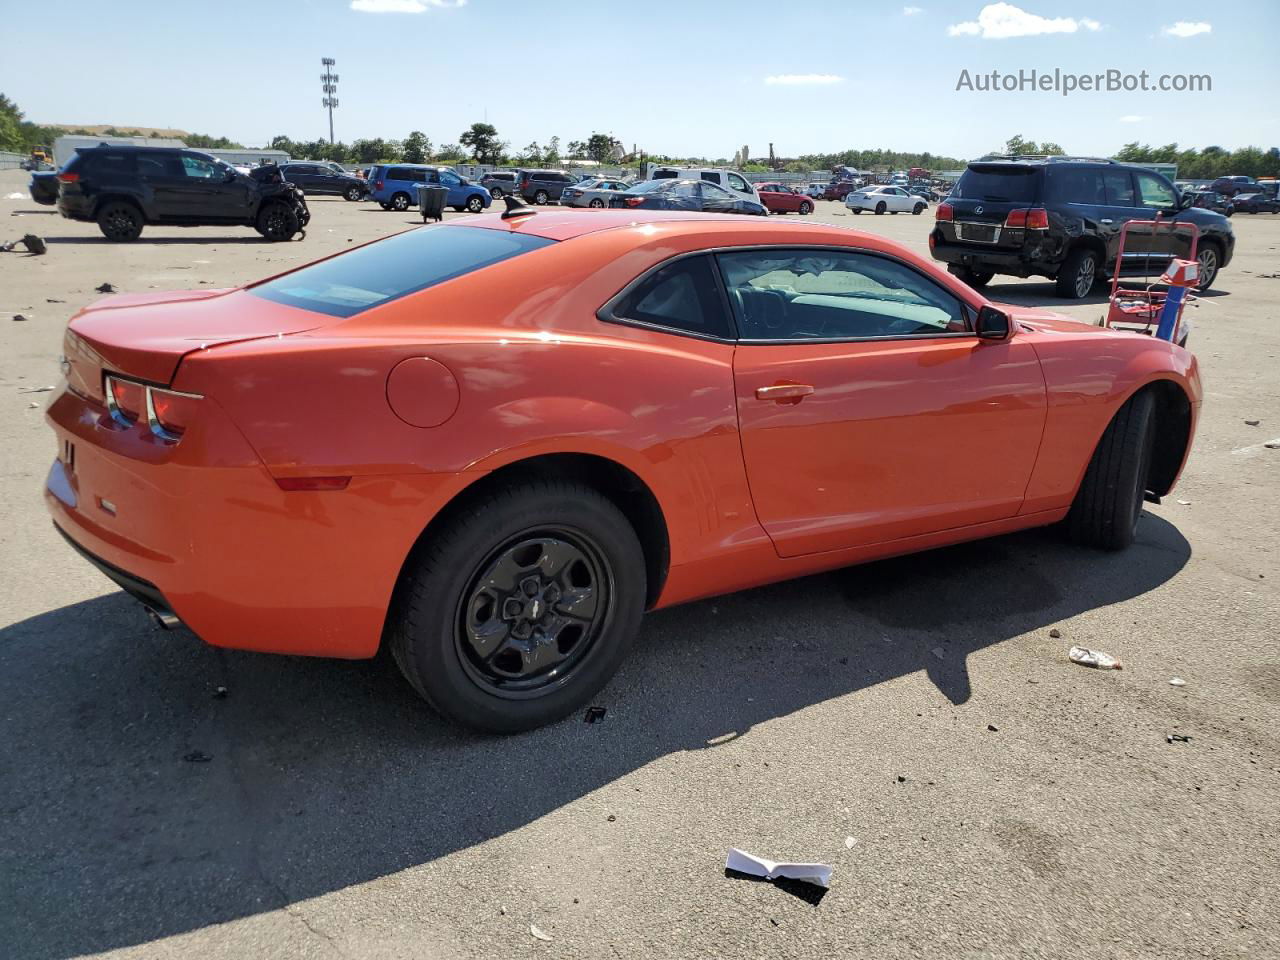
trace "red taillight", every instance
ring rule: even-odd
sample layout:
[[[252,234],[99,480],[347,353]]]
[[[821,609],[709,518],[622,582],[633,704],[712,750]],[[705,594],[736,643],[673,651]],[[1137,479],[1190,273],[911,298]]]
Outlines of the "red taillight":
[[[80,178],[79,173],[69,172],[57,173],[56,178],[63,183],[76,183]]]
[[[385,183],[381,180],[377,180],[375,183],[375,189],[382,189]]]
[[[935,214],[936,221],[954,221],[954,209],[949,203],[941,203],[936,207]]]
[[[279,477],[275,479],[279,488],[285,491],[336,491],[345,489],[351,480],[351,476],[315,476],[311,477]]]
[[[629,207],[638,207],[644,202],[644,198],[639,196],[625,197],[624,200],[625,204]]]
[[[130,421],[136,421],[142,416],[146,408],[145,387],[141,384],[112,377],[107,377],[108,398],[114,408],[113,412],[121,414]]]
[[[1047,229],[1048,223],[1047,210],[1043,208],[1018,208],[1010,211],[1004,225],[1009,228]]]
[[[198,412],[198,403],[201,398],[195,395],[185,394],[150,387],[150,396],[151,406],[150,413],[153,429],[158,426],[163,434],[175,439],[181,437]]]

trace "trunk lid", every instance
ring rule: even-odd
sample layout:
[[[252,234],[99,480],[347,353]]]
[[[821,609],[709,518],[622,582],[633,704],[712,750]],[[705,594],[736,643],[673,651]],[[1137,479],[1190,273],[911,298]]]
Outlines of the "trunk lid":
[[[116,295],[103,298],[80,311],[69,324],[64,343],[67,380],[74,389],[101,402],[103,398],[103,370],[161,385],[169,385],[184,355],[223,344],[304,332],[340,319],[269,301],[238,290],[199,290]]]

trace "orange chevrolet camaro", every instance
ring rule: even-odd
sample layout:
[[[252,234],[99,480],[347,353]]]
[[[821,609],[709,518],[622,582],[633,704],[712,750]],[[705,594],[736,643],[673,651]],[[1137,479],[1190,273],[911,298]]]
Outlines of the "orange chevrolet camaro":
[[[45,493],[55,524],[71,545],[166,624],[183,623],[211,645],[293,654],[365,659],[387,644],[412,686],[444,716],[484,731],[521,731],[564,716],[598,693],[622,661],[646,610],[878,558],[1059,522],[1080,542],[1114,550],[1132,542],[1143,501],[1171,491],[1190,447],[1202,393],[1194,356],[1156,338],[1093,327],[1048,313],[996,305],[919,256],[878,236],[820,224],[700,213],[514,210],[410,230],[238,289],[109,296],[77,314],[65,335],[65,379],[46,412],[59,444]]]

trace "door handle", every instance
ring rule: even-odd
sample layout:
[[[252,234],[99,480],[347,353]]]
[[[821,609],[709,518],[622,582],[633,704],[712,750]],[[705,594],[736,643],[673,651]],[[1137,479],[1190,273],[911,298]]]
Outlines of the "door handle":
[[[773,386],[759,387],[756,391],[756,398],[762,400],[773,400],[779,402],[793,401],[798,402],[804,397],[814,393],[814,386],[805,384],[778,384]]]
[[[1100,220],[1100,223],[1105,224],[1112,224],[1114,221],[1110,218],[1104,218]]]

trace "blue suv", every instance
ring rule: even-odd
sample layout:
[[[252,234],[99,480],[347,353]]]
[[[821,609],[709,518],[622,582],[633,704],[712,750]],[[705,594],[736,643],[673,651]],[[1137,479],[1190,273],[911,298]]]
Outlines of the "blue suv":
[[[369,197],[379,203],[384,210],[404,211],[417,204],[418,196],[417,189],[420,184],[436,184],[448,187],[449,191],[445,204],[459,211],[480,212],[490,206],[493,198],[485,188],[462,177],[450,168],[417,164],[402,164],[392,165],[380,164],[372,167],[368,172]]]

